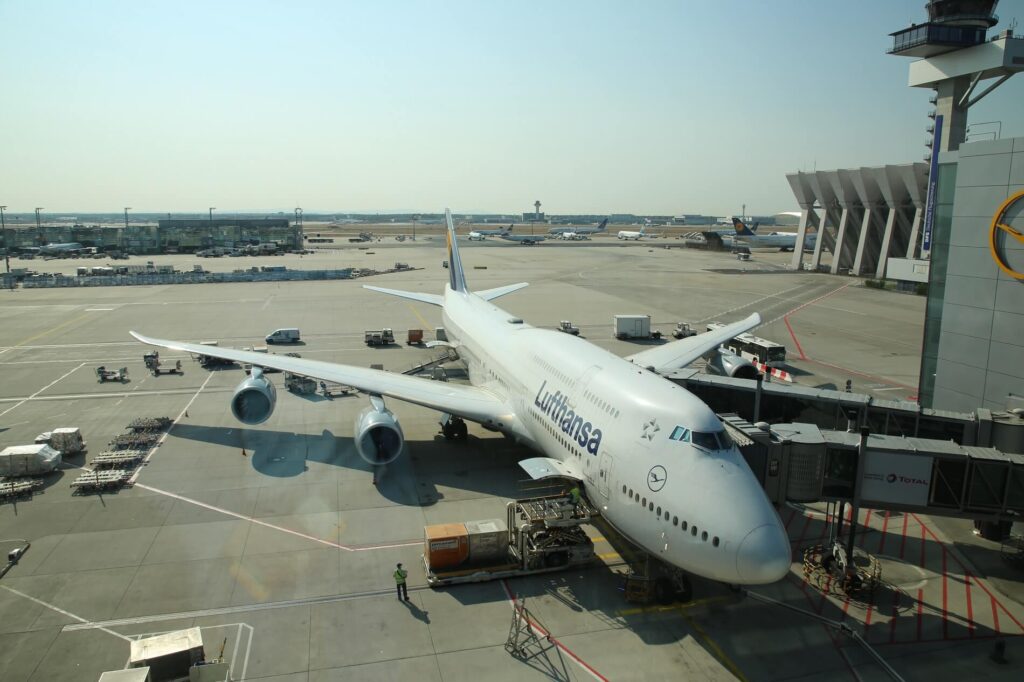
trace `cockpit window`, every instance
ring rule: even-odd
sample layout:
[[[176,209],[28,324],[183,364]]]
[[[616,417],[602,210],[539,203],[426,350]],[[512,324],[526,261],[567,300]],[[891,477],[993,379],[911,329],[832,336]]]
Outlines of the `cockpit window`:
[[[692,443],[707,450],[715,450],[719,449],[719,442],[715,433],[707,432],[692,432]]]
[[[676,426],[670,435],[670,439],[675,441],[688,442],[690,441],[690,430],[681,426]]]
[[[704,449],[712,451],[719,450],[730,450],[733,446],[733,441],[728,435],[726,431],[710,432],[702,432],[692,431],[685,427],[676,425],[669,436],[670,440],[682,442],[690,442]]]

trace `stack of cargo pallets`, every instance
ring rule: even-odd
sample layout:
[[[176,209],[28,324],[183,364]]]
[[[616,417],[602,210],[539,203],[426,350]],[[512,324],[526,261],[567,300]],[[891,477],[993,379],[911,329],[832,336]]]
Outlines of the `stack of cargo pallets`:
[[[74,481],[70,485],[76,492],[84,494],[103,491],[116,490],[127,484],[132,474],[132,470],[122,469],[109,469],[83,473]]]
[[[102,453],[92,459],[89,465],[95,469],[120,468],[134,467],[144,456],[144,451],[140,450],[116,450]]]
[[[113,450],[145,450],[150,448],[157,443],[159,437],[156,433],[142,432],[137,433],[126,433],[117,435],[110,441],[109,446]]]
[[[137,433],[149,433],[162,431],[168,427],[173,421],[168,417],[141,417],[133,420],[128,427],[130,431]]]
[[[35,490],[42,487],[44,483],[42,479],[0,479],[0,501],[7,501],[31,496]]]

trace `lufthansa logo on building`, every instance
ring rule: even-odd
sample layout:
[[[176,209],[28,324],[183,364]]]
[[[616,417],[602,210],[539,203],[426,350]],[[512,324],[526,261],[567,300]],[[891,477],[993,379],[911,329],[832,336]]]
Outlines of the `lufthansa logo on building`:
[[[650,470],[648,476],[648,483],[649,489],[653,492],[659,492],[664,486],[667,479],[667,472],[663,466],[657,465]]]
[[[1008,198],[1000,207],[993,218],[990,233],[990,248],[993,259],[1002,271],[1019,281],[1024,281],[1024,272],[1018,271],[1009,261],[1009,245],[1015,240],[1022,250],[1020,255],[1024,255],[1024,233],[1010,226],[1011,210],[1016,206],[1024,207],[1024,190]],[[1020,262],[1024,259],[1017,259],[1018,267]]]

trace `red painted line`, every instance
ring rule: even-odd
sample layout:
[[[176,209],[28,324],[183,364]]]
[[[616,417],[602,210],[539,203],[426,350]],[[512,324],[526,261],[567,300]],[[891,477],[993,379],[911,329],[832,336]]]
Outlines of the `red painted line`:
[[[595,678],[604,682],[609,682],[607,678],[602,675],[596,670],[532,619],[527,618],[528,625],[540,636],[544,637],[571,658],[585,670]],[[502,585],[504,589],[507,599],[515,609],[516,606],[516,598],[510,591],[506,580],[502,580]]]
[[[919,588],[917,596],[917,640],[919,643],[922,639],[923,631],[923,588]]]
[[[904,558],[904,554],[906,543],[906,538],[908,523],[908,516],[905,512],[903,515],[902,534],[899,557],[902,559]]]
[[[828,520],[829,518],[827,514],[826,514],[824,519],[822,523],[822,529],[819,535],[818,540],[820,544],[824,539],[828,528]]]
[[[864,624],[863,635],[866,641],[868,635],[868,631],[870,627],[872,618],[873,604],[869,603],[865,616]]]
[[[1024,632],[1024,625],[1000,602],[996,600],[998,605],[1021,631]],[[942,544],[938,537],[929,529],[925,525],[915,513],[914,518],[922,525],[922,539],[926,530],[930,534],[937,543]],[[994,600],[995,598],[986,586],[983,581],[979,580],[975,582],[984,592]],[[967,569],[954,557],[957,562],[966,573]]]
[[[809,515],[805,515],[805,523],[800,536],[797,541],[797,545],[800,546],[803,542],[811,521],[811,517]]]
[[[848,524],[852,521],[852,505],[848,505],[846,508],[846,520]]]
[[[896,630],[898,617],[899,613],[898,612],[900,597],[900,590],[893,590],[893,600],[890,624],[890,634],[889,643],[895,643],[896,639]]]
[[[859,682],[861,678],[853,668],[849,660],[843,653],[840,645],[834,633],[830,627],[822,623],[821,626],[826,635],[832,642],[838,656],[845,664],[851,675],[852,679]],[[810,595],[805,592],[805,596],[808,601],[809,605],[813,606]],[[796,579],[791,574],[790,579]]]
[[[851,598],[847,595],[844,600],[843,609],[842,609],[844,616],[848,614],[849,603]]]
[[[866,512],[865,519],[862,525],[863,533],[860,542],[860,547],[865,548],[867,536],[870,529],[870,522],[873,510],[869,509]]]
[[[948,608],[947,563],[946,558],[947,552],[946,548],[942,545],[942,609],[943,631],[943,639],[948,639]]]
[[[833,578],[830,574],[826,580],[826,584],[823,590],[816,610],[819,615],[823,612],[824,607],[828,600],[827,598],[830,592],[831,585]]]
[[[973,608],[971,598],[971,575],[969,572],[965,574],[966,605],[967,609],[967,622],[970,638],[974,638],[975,634],[975,624],[973,618]]]
[[[792,509],[790,514],[784,525],[788,532],[791,523],[795,517],[797,513],[797,509]]]
[[[877,554],[883,554],[886,538],[888,525],[890,517],[890,511],[887,510],[885,513]]]
[[[878,376],[862,372],[845,367],[819,360],[807,358],[807,361],[813,363],[825,366],[842,371],[846,373],[853,374],[876,382],[889,384],[912,391],[918,391],[917,387],[912,386],[895,381],[891,379]]]
[[[799,354],[801,360],[806,360],[808,359],[797,338],[789,320],[789,315],[783,316],[783,321],[786,327],[789,332]]]
[[[926,529],[922,523],[921,526],[921,542],[920,563],[920,567],[923,568],[925,567],[926,550]],[[920,519],[917,519],[919,523],[920,523]]]
[[[995,598],[996,597],[990,595],[991,605],[995,633],[1001,633],[998,614],[998,608],[1000,605]]]

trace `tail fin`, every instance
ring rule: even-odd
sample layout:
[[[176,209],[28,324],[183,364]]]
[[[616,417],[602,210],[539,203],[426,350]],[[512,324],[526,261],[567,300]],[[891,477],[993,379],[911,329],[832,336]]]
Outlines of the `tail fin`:
[[[606,231],[607,227],[608,220],[607,218],[603,220],[602,220],[597,227],[595,231],[596,232],[602,232]]]
[[[510,224],[508,227],[503,230],[502,234],[509,234],[513,231],[514,224]]]
[[[743,221],[737,218],[733,217],[732,221],[736,234],[740,235],[744,235],[748,236],[754,234],[746,225]]]
[[[446,209],[445,213],[447,225],[447,246],[449,266],[450,281],[449,283],[452,290],[457,291],[464,292],[468,291],[465,278],[458,247],[456,234],[450,210]]]

